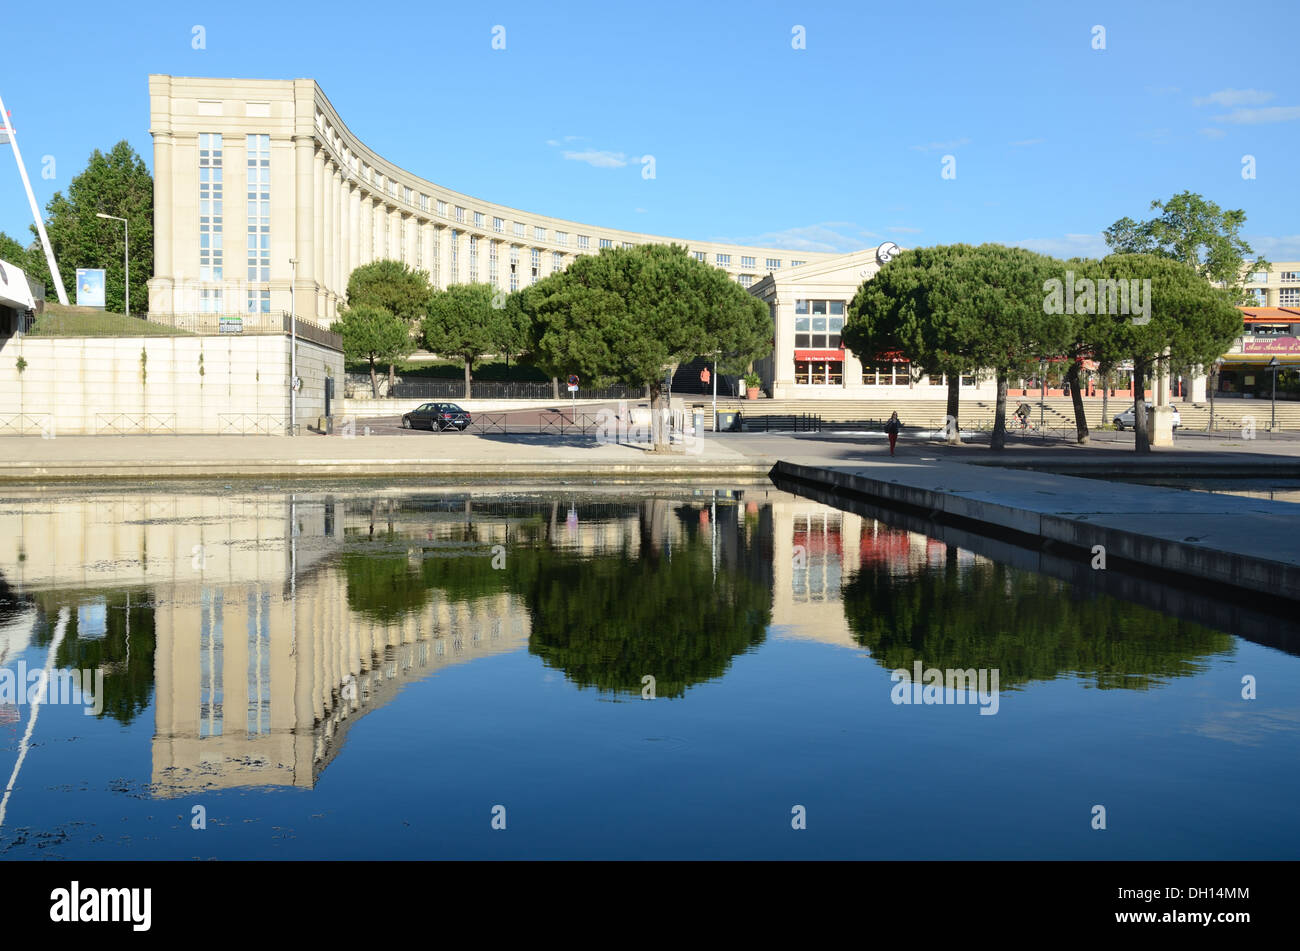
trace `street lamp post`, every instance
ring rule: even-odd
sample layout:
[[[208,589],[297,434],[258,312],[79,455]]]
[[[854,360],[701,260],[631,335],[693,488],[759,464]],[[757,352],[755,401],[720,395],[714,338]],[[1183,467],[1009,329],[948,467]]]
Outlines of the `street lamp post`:
[[[1039,434],[1043,434],[1046,391],[1046,378],[1045,374],[1046,362],[1045,358],[1040,358],[1040,417]]]
[[[289,424],[289,435],[294,435],[296,426],[296,408],[297,386],[296,359],[296,258],[291,258],[289,263],[291,264],[291,353],[290,408],[291,416]]]
[[[1279,361],[1275,355],[1270,360],[1268,367],[1272,373],[1272,399],[1271,414],[1270,433],[1276,430],[1276,384]]]
[[[130,317],[129,298],[129,224],[126,218],[116,216],[103,213],[97,213],[97,218],[121,221],[124,225],[124,313]]]

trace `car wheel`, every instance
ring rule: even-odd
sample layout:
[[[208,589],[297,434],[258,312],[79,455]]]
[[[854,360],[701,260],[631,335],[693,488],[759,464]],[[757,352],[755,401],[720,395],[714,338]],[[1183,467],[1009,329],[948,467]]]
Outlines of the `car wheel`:
[[[1124,431],[1124,424],[1118,419],[1114,420],[1114,424],[1117,430],[1121,432]]]
[[[411,425],[409,417],[404,416],[401,420],[401,424],[400,425],[402,429],[410,429]]]

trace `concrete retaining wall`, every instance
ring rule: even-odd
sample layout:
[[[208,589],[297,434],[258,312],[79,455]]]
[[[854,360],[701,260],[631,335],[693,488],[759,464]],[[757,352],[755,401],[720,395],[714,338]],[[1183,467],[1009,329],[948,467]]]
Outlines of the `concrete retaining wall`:
[[[1087,516],[1073,517],[1037,512],[935,490],[870,478],[854,473],[780,462],[772,469],[774,478],[789,478],[835,492],[881,501],[887,505],[929,512],[932,517],[946,516],[967,525],[1017,533],[1091,552],[1096,545],[1104,546],[1107,559],[1130,561],[1160,572],[1225,585],[1240,591],[1300,601],[1300,566],[1246,553],[1218,549],[1090,522]]]
[[[280,335],[228,336],[126,337],[16,337],[0,340],[0,433],[9,434],[259,433],[284,433],[289,415],[290,340]],[[303,382],[298,399],[298,425],[314,424],[324,410],[324,379],[329,374],[341,380],[343,369],[342,353],[299,339],[297,371]],[[26,365],[19,373],[19,357]]]

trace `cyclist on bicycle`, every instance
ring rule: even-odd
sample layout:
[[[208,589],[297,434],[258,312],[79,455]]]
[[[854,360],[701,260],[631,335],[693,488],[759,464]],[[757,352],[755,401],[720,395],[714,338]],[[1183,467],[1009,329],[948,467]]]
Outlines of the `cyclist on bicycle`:
[[[1021,428],[1023,429],[1027,428],[1031,410],[1027,402],[1021,400],[1015,411],[1015,416],[1019,419]]]

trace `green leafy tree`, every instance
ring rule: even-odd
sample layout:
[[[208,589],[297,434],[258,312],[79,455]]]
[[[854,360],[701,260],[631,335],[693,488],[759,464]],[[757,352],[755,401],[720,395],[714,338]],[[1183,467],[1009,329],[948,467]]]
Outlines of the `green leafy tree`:
[[[1110,352],[1129,354],[1133,360],[1135,384],[1135,450],[1140,454],[1150,451],[1143,394],[1148,376],[1163,369],[1209,365],[1229,347],[1241,329],[1241,315],[1233,303],[1233,291],[1212,286],[1196,269],[1167,256],[1152,254],[1116,254],[1099,261],[1098,272],[1101,277],[1129,283],[1149,281],[1150,314],[1134,320],[1134,315],[1107,314],[1106,347]]]
[[[953,295],[962,291],[958,283],[942,280],[944,273],[974,249],[968,245],[950,245],[906,250],[898,255],[873,276],[862,284],[851,303],[842,339],[864,362],[872,362],[878,354],[901,350],[915,366],[932,376],[948,375],[946,415],[952,419],[946,430],[949,443],[959,443],[959,390],[961,374],[977,370],[975,347],[979,329]]]
[[[102,268],[105,272],[105,304],[108,311],[121,313],[125,311],[123,244],[123,223],[96,217],[101,212],[129,220],[130,297],[133,311],[147,311],[147,282],[153,273],[153,182],[144,162],[125,140],[121,140],[107,154],[94,150],[84,170],[71,180],[66,194],[57,191],[46,205],[46,230],[69,300],[75,300],[75,272],[77,268]],[[46,284],[48,298],[57,296],[43,252],[35,251],[28,254],[28,274]],[[37,236],[36,226],[31,226],[32,235]]]
[[[464,362],[464,399],[471,399],[473,364],[483,355],[508,353],[522,343],[517,307],[507,305],[509,300],[497,296],[496,290],[489,284],[450,285],[446,290],[435,290],[430,297],[421,330],[425,348],[445,356],[455,355]]]
[[[34,279],[38,279],[29,263],[31,251],[16,239],[0,230],[0,259],[21,268]]]
[[[423,271],[412,269],[401,261],[384,259],[355,268],[348,280],[347,299],[349,307],[367,306],[382,309],[406,324],[408,336],[417,329],[419,321],[425,316],[432,288],[427,274]],[[388,381],[390,395],[396,382],[396,363],[415,348],[410,346],[388,360]],[[375,376],[372,368],[372,385]]]
[[[386,362],[390,367],[416,349],[409,324],[384,308],[370,305],[355,305],[344,309],[332,328],[341,334],[345,358],[349,362],[365,361],[368,365],[372,386],[372,396],[379,397],[377,366]]]
[[[1140,222],[1124,216],[1104,231],[1105,241],[1115,254],[1152,254],[1171,258],[1194,268],[1201,277],[1229,288],[1235,303],[1254,303],[1244,289],[1248,263],[1254,256],[1253,248],[1238,234],[1247,219],[1244,210],[1224,210],[1199,194],[1186,191],[1174,195],[1168,202],[1153,201],[1149,209],[1161,212],[1158,216]],[[1250,270],[1268,270],[1268,262],[1256,257]]]
[[[538,324],[537,345],[545,365],[575,372],[595,385],[610,382],[649,387],[653,419],[663,420],[665,374],[678,363],[720,350],[732,352],[740,340],[751,352],[731,355],[748,363],[770,353],[772,325],[767,307],[720,271],[690,257],[679,245],[644,245],[629,249],[604,249],[597,255],[579,257],[565,272],[546,277],[524,298]],[[665,427],[656,424],[652,427],[655,451],[667,449]]]

